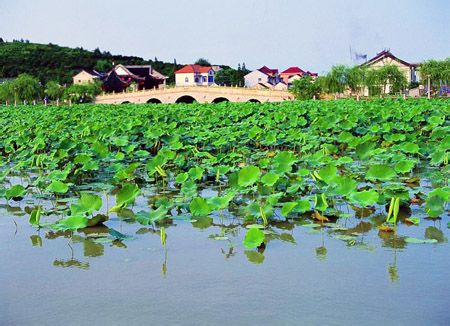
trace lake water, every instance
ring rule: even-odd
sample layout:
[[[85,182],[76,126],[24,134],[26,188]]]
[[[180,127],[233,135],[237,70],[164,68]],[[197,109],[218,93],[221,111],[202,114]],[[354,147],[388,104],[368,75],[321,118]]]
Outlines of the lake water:
[[[398,225],[397,234],[379,232],[367,219],[351,218],[336,221],[347,231],[339,231],[337,226],[315,229],[302,226],[303,220],[273,223],[270,228],[273,232],[265,249],[248,251],[241,245],[245,231],[241,220],[217,215],[194,222],[175,220],[165,228],[168,236],[166,249],[161,245],[159,231],[114,216],[105,225],[134,238],[122,241],[106,242],[99,237],[108,229],[97,229],[90,233],[56,233],[48,229],[37,230],[28,224],[28,214],[23,213],[26,204],[11,203],[12,207],[2,200],[0,211],[0,325],[9,325],[227,325],[450,325],[450,261],[448,215],[441,221],[421,219],[420,226]],[[405,243],[403,236],[438,239],[439,243],[429,244]],[[213,236],[226,237],[230,240],[214,240]]]

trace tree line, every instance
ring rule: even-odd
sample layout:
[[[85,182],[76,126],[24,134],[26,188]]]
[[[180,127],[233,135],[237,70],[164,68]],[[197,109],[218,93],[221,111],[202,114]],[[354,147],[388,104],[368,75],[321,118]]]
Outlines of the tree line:
[[[81,47],[74,48],[64,47],[52,44],[43,44],[31,43],[27,40],[15,40],[12,42],[6,42],[0,38],[0,79],[5,78],[14,78],[23,73],[36,77],[43,85],[50,81],[55,81],[62,85],[71,83],[73,76],[83,69],[88,69],[106,72],[112,68],[113,64],[136,65],[150,65],[155,69],[164,75],[169,77],[167,83],[174,83],[174,72],[182,67],[175,60],[171,63],[160,61],[155,57],[155,60],[145,60],[141,57],[131,56],[113,55],[107,51],[102,51],[98,48],[93,51],[86,50]]]
[[[24,102],[28,103],[37,102],[64,101],[72,103],[84,103],[91,102],[101,91],[101,83],[74,84],[68,87],[62,86],[57,81],[50,81],[43,85],[37,78],[27,74],[21,74],[16,78],[8,80],[0,84],[0,102],[7,102],[11,104],[19,104]]]
[[[379,68],[370,68],[363,66],[355,66],[351,67],[344,65],[334,65],[327,75],[318,77],[314,79],[309,76],[303,77],[294,81],[291,91],[298,99],[311,99],[314,97],[319,98],[321,94],[341,94],[345,92],[352,94],[362,94],[366,87],[370,96],[376,96],[382,94],[398,94],[407,89],[410,89],[418,86],[419,82],[412,82],[408,84],[405,74],[396,65],[386,65]],[[439,94],[439,90],[446,86],[450,80],[450,58],[443,60],[430,60],[421,64],[418,71],[420,75],[422,84],[426,85],[429,77],[433,94]]]

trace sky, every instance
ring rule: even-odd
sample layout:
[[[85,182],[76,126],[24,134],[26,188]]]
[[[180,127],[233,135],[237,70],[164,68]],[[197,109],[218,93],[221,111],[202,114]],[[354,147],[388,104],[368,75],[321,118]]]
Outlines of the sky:
[[[51,43],[73,47],[81,47],[92,50],[96,48],[116,54],[131,55],[171,62],[176,59],[178,63],[192,63],[202,56],[214,64],[223,64],[235,67],[244,61],[248,69],[255,69],[264,65],[282,70],[290,66],[298,66],[303,69],[323,74],[336,64],[352,64],[350,50],[367,55],[371,58],[384,49],[390,49],[393,54],[406,61],[414,63],[433,58],[442,59],[450,56],[450,0],[315,0],[170,0],[156,1],[120,0],[0,0],[0,37],[6,40],[25,39],[38,43]]]

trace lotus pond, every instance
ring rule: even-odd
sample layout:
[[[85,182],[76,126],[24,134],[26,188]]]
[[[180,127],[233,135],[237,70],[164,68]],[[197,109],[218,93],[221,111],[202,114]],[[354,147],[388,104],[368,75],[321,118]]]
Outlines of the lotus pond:
[[[449,100],[383,100],[374,101],[288,102],[278,104],[226,103],[211,105],[143,105],[51,107],[0,107],[0,324],[26,325],[31,324],[171,324],[204,325],[226,324],[259,325],[337,324],[449,325],[450,277],[448,156],[450,145]]]

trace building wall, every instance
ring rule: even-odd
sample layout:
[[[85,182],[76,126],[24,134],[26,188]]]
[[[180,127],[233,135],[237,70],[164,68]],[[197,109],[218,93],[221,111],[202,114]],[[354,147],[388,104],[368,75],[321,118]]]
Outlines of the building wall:
[[[181,73],[177,73],[175,76],[175,80],[176,86],[190,86],[194,85],[194,74],[192,73],[185,73],[187,74]],[[184,80],[187,78],[187,81]]]
[[[176,86],[210,86],[214,84],[214,71],[212,70],[211,69],[209,73],[204,73],[196,75],[193,73],[177,73],[175,77],[175,80]],[[198,79],[197,83],[195,80],[196,76]]]
[[[129,74],[128,72],[123,69],[123,68],[119,66],[120,67],[115,68],[116,74],[120,76],[125,76]]]
[[[73,84],[80,84],[93,83],[94,81],[94,77],[88,73],[84,71],[81,71],[81,72],[74,76],[73,77]]]
[[[267,83],[268,81],[268,76],[258,70],[255,70],[244,76],[245,82],[245,87],[251,88],[255,87],[259,83]]]
[[[279,82],[278,84],[274,86],[274,89],[277,90],[287,90],[288,88],[288,86],[282,82]]]
[[[375,69],[380,68],[386,65],[393,65],[398,66],[399,70],[403,72],[409,84],[412,80],[412,76],[411,69],[410,67],[399,62],[388,57],[374,63],[370,65],[367,67]],[[415,75],[415,72],[413,72],[413,75]]]

